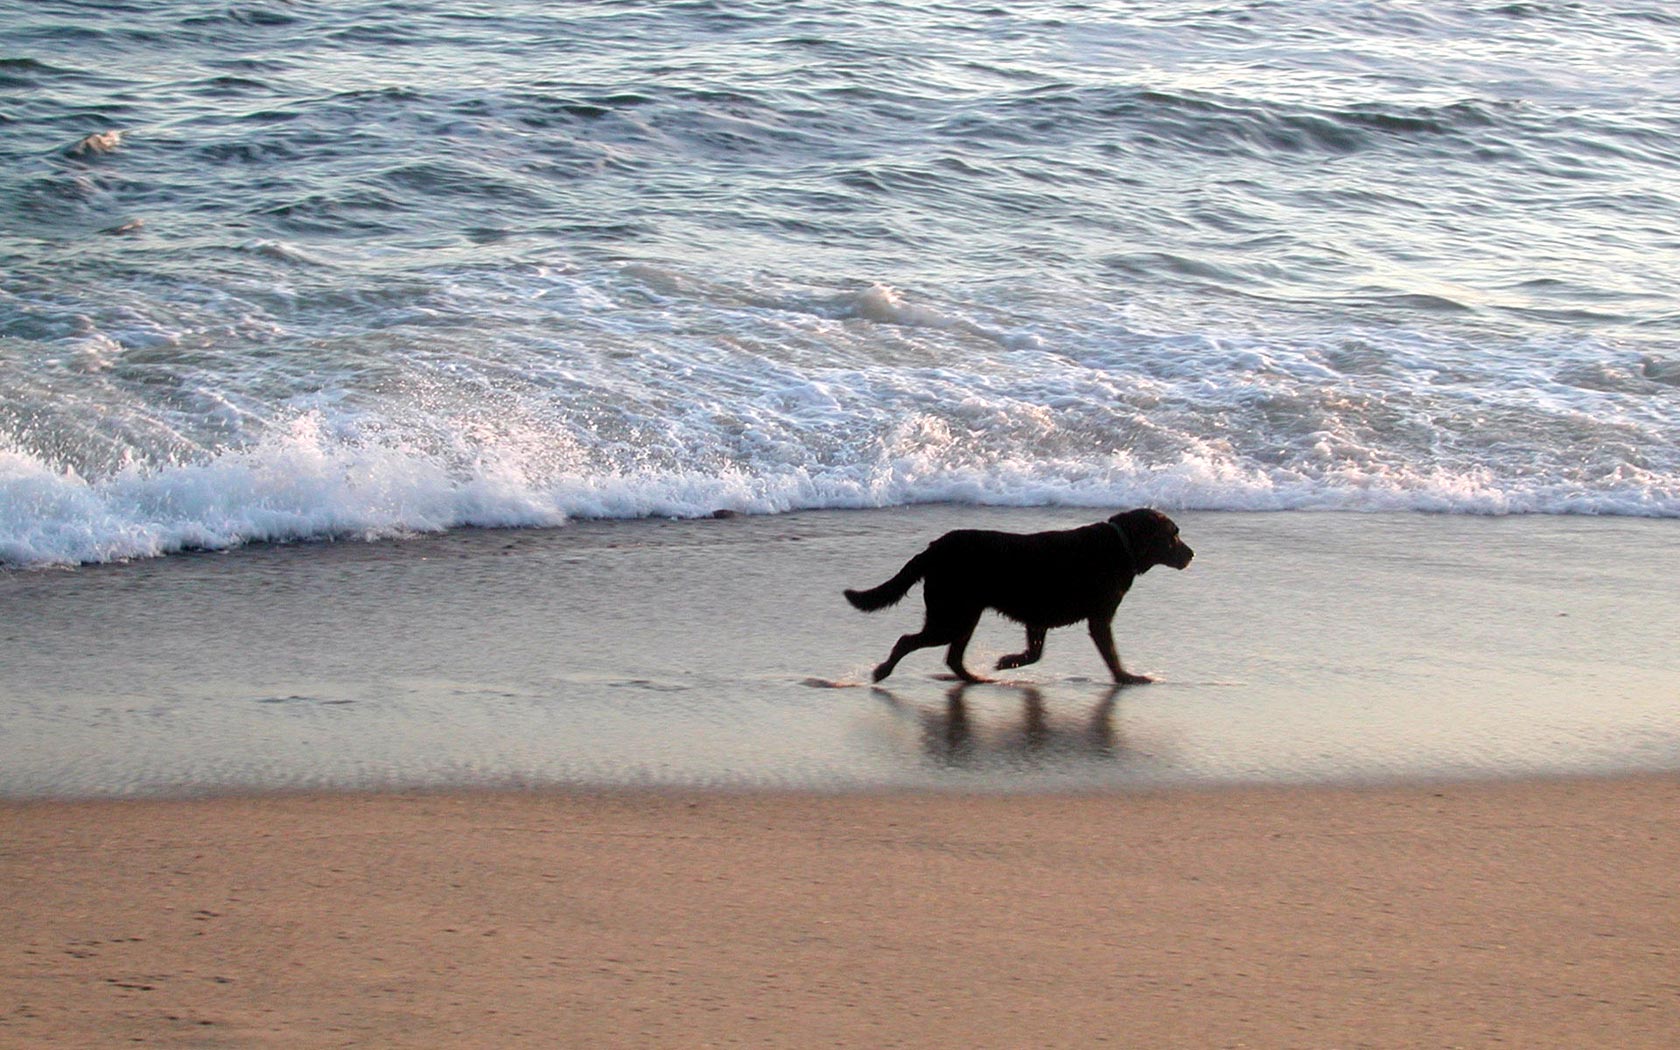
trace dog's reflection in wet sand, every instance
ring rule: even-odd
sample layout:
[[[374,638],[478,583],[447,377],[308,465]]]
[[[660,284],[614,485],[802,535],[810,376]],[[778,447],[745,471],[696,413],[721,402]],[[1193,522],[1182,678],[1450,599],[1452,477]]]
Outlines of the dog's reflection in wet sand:
[[[981,767],[989,765],[1046,766],[1065,759],[1114,759],[1125,751],[1113,717],[1121,691],[1117,685],[1108,689],[1080,722],[1049,718],[1044,695],[1037,686],[992,684],[979,686],[964,681],[947,690],[943,707],[928,707],[905,701],[881,686],[871,690],[899,716],[918,722],[925,752],[939,764],[956,767]],[[1022,702],[1017,720],[1001,714],[983,716],[974,712],[975,691],[1016,693]]]

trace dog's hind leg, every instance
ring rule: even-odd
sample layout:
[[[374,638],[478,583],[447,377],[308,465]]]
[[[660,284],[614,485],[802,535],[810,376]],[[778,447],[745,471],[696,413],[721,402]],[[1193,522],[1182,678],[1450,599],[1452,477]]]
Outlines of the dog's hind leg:
[[[921,631],[903,635],[895,644],[887,659],[875,667],[872,673],[872,681],[881,682],[892,673],[898,662],[911,652],[923,648],[935,647],[946,643],[949,639],[946,635],[933,632],[926,627]]]
[[[1037,662],[1041,658],[1047,629],[1039,627],[1028,627],[1026,634],[1027,649],[1023,652],[1003,656],[996,662],[996,669],[1001,670],[1016,668]]]
[[[968,682],[984,681],[966,670],[962,664],[962,655],[978,622],[980,612],[976,611],[958,618],[944,617],[936,619],[931,615],[921,631],[901,636],[886,659],[873,670],[872,679],[878,683],[891,674],[900,660],[915,650],[949,644],[946,663],[959,678]]]

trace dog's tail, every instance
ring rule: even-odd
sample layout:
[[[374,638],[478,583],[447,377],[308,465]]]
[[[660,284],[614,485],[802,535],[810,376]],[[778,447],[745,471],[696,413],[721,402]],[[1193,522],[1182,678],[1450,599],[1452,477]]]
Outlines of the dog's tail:
[[[925,550],[914,557],[893,577],[879,586],[866,590],[847,589],[843,592],[848,601],[856,608],[865,612],[872,612],[896,604],[925,575],[927,554]]]

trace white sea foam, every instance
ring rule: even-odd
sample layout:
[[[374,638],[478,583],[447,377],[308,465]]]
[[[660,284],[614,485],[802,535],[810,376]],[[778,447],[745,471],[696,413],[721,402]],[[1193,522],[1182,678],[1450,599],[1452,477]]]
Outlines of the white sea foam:
[[[1297,433],[1298,446],[1258,458],[1228,442],[1175,435],[1154,453],[1068,441],[1064,426],[1092,408],[1023,407],[982,388],[949,415],[906,411],[890,402],[861,418],[854,403],[883,386],[856,375],[831,378],[767,390],[761,400],[776,410],[721,419],[716,402],[698,396],[685,413],[668,403],[664,423],[642,418],[644,441],[624,443],[613,426],[548,431],[445,419],[450,432],[404,432],[391,421],[335,420],[313,409],[251,444],[180,463],[125,466],[103,477],[87,477],[20,450],[0,452],[0,561],[27,566],[109,561],[254,542],[377,537],[461,527],[553,526],[575,517],[703,516],[721,509],[760,514],[819,508],[864,508],[931,502],[1109,507],[1148,504],[1169,508],[1269,510],[1409,510],[1493,514],[1531,512],[1680,516],[1680,489],[1671,476],[1619,465],[1594,480],[1474,466],[1409,465],[1380,449],[1355,449],[1331,432]]]
[[[491,461],[469,476],[453,476],[434,458],[380,445],[351,445],[326,437],[316,418],[303,418],[285,433],[244,450],[226,452],[200,463],[148,469],[132,465],[104,479],[91,480],[18,452],[0,452],[0,561],[24,565],[67,564],[145,557],[191,549],[221,549],[245,543],[336,537],[367,538],[469,525],[496,526],[558,524],[564,516]]]
[[[911,301],[900,290],[878,283],[862,291],[842,298],[842,309],[852,316],[887,324],[954,331],[979,337],[1005,347],[1019,349],[1035,349],[1043,346],[1043,339],[1032,332],[1011,332],[979,324],[964,316],[948,314],[928,305]]]
[[[1272,332],[1180,327],[1127,308],[1040,292],[1030,314],[1009,296],[914,295],[879,283],[840,291],[767,277],[746,284],[642,264],[587,274],[562,266],[441,274],[424,281],[338,294],[339,306],[294,318],[298,296],[203,294],[174,314],[143,303],[32,307],[38,331],[62,334],[39,362],[0,363],[0,414],[28,422],[0,445],[0,559],[12,566],[96,562],[255,542],[378,536],[470,526],[543,526],[578,517],[701,516],[722,509],[758,513],[935,502],[1271,510],[1419,510],[1464,513],[1578,513],[1680,516],[1680,411],[1664,354],[1590,339],[1509,339],[1492,346],[1455,332],[1300,325]]]

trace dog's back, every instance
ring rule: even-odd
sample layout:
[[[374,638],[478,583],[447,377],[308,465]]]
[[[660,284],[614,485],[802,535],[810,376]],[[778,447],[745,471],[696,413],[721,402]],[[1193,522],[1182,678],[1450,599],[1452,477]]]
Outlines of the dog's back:
[[[1073,529],[1021,534],[984,530],[956,530],[937,539],[927,548],[923,579],[931,601],[942,599],[981,609],[992,609],[1022,624],[1047,627],[1064,626],[1087,618],[1104,605],[1114,603],[1130,584],[1133,574],[1124,548],[1105,522]]]

